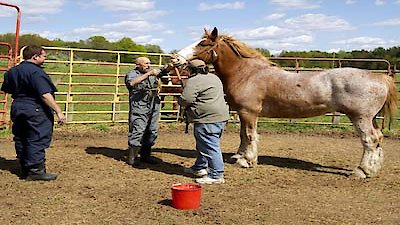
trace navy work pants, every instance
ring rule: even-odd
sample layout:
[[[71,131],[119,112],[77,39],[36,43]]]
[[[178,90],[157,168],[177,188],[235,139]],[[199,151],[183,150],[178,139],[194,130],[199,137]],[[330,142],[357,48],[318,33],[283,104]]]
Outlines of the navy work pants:
[[[11,118],[13,123],[12,130],[14,137],[15,146],[17,158],[20,160],[21,165],[27,167],[41,163],[45,161],[45,149],[50,146],[53,130],[54,117],[52,111],[48,107],[44,107],[36,102],[19,99],[15,99],[12,104],[11,109]]]

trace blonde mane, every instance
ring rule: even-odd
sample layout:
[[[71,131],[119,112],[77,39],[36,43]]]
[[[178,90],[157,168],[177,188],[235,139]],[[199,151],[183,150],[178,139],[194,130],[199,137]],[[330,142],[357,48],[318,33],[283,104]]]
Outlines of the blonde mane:
[[[244,43],[239,41],[232,37],[227,35],[219,35],[219,41],[224,41],[235,53],[238,57],[249,58],[256,58],[268,63],[270,65],[274,66],[278,66],[277,64],[273,62],[268,59],[258,51],[250,47]]]

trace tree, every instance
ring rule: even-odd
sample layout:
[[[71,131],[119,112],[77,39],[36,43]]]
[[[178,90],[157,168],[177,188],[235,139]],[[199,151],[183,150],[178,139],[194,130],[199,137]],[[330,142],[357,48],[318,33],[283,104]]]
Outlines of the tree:
[[[256,48],[256,50],[260,52],[263,56],[268,57],[272,56],[271,55],[268,49],[260,48]]]

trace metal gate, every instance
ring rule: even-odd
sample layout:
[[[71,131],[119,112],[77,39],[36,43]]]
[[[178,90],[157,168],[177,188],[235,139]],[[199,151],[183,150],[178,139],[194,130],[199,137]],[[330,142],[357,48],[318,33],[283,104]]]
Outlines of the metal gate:
[[[3,82],[3,73],[9,69],[12,66],[16,65],[17,61],[18,51],[19,40],[20,20],[21,15],[20,10],[18,6],[6,3],[0,2],[0,6],[15,8],[17,11],[16,23],[15,32],[15,40],[14,44],[2,42],[0,42],[0,87]],[[9,120],[7,116],[8,107],[9,103],[9,98],[7,94],[1,91],[0,92],[0,127],[5,126]]]

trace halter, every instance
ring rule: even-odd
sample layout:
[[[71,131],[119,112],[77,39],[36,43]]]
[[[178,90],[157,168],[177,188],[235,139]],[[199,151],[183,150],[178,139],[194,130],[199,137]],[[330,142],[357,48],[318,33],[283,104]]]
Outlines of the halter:
[[[206,54],[210,54],[211,50],[212,52],[211,64],[215,62],[217,60],[218,56],[217,52],[214,49],[218,47],[219,47],[219,42],[217,42],[208,49],[205,49],[198,52],[200,53],[196,53],[196,55],[200,55],[206,53]],[[223,41],[223,38],[222,38],[218,41]]]

